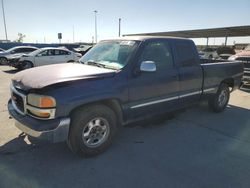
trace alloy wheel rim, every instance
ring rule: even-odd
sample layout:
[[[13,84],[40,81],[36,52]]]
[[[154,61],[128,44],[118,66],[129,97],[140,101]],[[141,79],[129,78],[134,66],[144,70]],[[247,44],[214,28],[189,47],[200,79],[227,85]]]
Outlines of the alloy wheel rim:
[[[30,63],[26,63],[24,67],[26,69],[32,68],[31,64]]]
[[[227,98],[227,92],[224,90],[222,90],[218,98],[219,106],[221,106],[221,107],[225,105],[227,101],[228,96]]]
[[[110,130],[108,121],[100,116],[89,121],[84,127],[82,133],[82,139],[85,145],[88,147],[94,148],[99,146],[106,141],[109,135]]]

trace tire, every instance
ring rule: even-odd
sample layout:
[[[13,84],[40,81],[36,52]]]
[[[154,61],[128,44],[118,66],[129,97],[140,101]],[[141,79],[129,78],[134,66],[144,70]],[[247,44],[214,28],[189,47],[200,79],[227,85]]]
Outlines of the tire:
[[[22,66],[22,70],[29,69],[33,67],[34,67],[33,63],[29,61],[24,61]]]
[[[3,57],[0,57],[0,65],[7,65],[8,63],[8,62],[7,58]]]
[[[66,63],[71,63],[76,62],[74,60],[70,60]]]
[[[14,67],[19,71],[23,70],[23,66],[19,66],[21,65]]]
[[[222,83],[219,88],[216,94],[209,99],[209,106],[211,110],[218,113],[218,112],[222,112],[226,107],[229,101],[230,97],[230,93],[229,86],[227,84],[223,83]]]
[[[67,143],[72,152],[81,157],[89,157],[97,155],[105,151],[111,144],[116,134],[117,130],[117,119],[115,113],[109,107],[102,105],[93,105],[89,106],[83,107],[74,112],[71,117],[72,122],[71,122],[68,140]]]

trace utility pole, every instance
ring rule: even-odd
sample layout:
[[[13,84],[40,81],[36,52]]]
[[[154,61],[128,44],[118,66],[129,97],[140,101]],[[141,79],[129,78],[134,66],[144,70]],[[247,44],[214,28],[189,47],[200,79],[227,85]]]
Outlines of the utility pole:
[[[74,28],[74,24],[73,26],[73,44],[75,41],[75,37]]]
[[[3,0],[2,1],[2,8],[3,16],[4,24],[5,32],[6,40],[8,40],[7,31],[6,22],[5,17],[4,4]]]
[[[95,15],[95,43],[97,43],[97,10],[94,11]]]
[[[121,18],[119,18],[119,31],[118,35],[120,38],[121,34]]]

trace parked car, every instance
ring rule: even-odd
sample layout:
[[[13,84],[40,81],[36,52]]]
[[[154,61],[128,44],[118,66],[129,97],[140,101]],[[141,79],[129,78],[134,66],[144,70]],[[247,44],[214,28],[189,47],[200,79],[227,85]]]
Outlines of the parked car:
[[[92,47],[92,45],[81,45],[77,48],[73,48],[74,51],[82,54],[83,55],[87,53]]]
[[[228,59],[230,56],[235,54],[235,50],[233,48],[225,46],[220,46],[222,47],[214,48],[205,48],[203,51],[199,52],[200,57],[203,59]]]
[[[250,82],[250,43],[246,48],[238,53],[237,53],[234,55],[230,57],[229,56],[229,60],[236,61],[234,60],[238,61],[242,61],[244,64],[244,70],[243,81],[244,85],[248,84],[249,86]]]
[[[31,46],[16,46],[18,47],[14,47],[9,49],[5,51],[0,53],[0,64],[6,64],[4,65],[8,64],[8,62],[9,58],[10,58],[14,55],[21,56],[19,55],[27,54],[34,51],[38,49],[38,48]]]
[[[66,49],[67,48],[52,48],[48,47],[50,48],[42,48],[35,51],[29,54],[18,57],[15,58],[10,65],[16,68],[21,69],[26,69],[34,67],[42,66],[52,64],[65,63],[78,61],[82,55],[79,53],[75,53]]]
[[[205,48],[205,49],[199,52],[200,57],[204,59],[218,59],[219,57],[219,55],[217,53],[217,48]]]
[[[234,62],[212,60],[200,61],[197,50],[193,41],[188,39],[166,37],[138,36],[102,41],[96,45],[80,59],[81,63],[73,63],[45,66],[19,72],[14,77],[11,84],[11,98],[8,103],[9,114],[16,120],[16,126],[28,135],[53,142],[59,142],[67,140],[70,149],[78,155],[83,157],[96,155],[106,150],[112,143],[120,125],[124,125],[131,122],[162,114],[189,106],[202,100],[207,100],[210,108],[215,112],[222,112],[227,106],[231,92],[240,86],[243,73],[243,63],[234,61]]]

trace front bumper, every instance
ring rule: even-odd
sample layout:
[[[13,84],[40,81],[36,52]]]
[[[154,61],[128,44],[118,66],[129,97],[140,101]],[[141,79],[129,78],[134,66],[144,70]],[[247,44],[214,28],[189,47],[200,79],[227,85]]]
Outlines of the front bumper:
[[[19,68],[23,67],[24,63],[21,61],[18,60],[20,59],[9,59],[8,64],[8,65],[13,67],[17,68],[21,67]]]
[[[8,110],[10,115],[16,120],[15,125],[16,127],[28,135],[39,139],[48,141],[52,143],[62,142],[67,140],[69,131],[70,122],[70,118],[66,117],[66,118],[47,120],[39,120],[34,118],[27,115],[22,115],[17,112],[16,111],[13,106],[10,99],[8,103]]]

